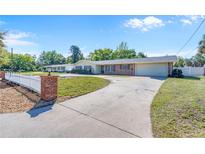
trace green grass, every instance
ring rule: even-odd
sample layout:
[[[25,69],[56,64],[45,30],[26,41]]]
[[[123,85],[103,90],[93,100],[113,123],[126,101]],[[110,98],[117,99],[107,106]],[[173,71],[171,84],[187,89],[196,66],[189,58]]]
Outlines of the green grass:
[[[63,78],[59,78],[58,81],[58,97],[59,102],[66,100],[68,98],[75,97],[89,93],[97,90],[102,88],[106,86],[110,83],[109,80],[97,77],[87,77],[83,76],[81,77]],[[19,74],[28,75],[38,76],[41,75],[48,75],[48,72],[22,72]],[[57,75],[62,74],[64,73],[52,72],[51,71],[51,75]]]
[[[60,78],[58,84],[58,96],[67,96],[74,97],[89,93],[95,91],[108,85],[110,81],[102,78],[94,77],[74,77],[72,78]]]
[[[205,137],[205,77],[201,77],[199,78],[186,78],[182,79],[176,78],[171,78],[167,79],[160,89],[158,93],[155,97],[152,103],[151,112],[152,125],[154,137]]]
[[[25,75],[30,75],[37,76],[44,75],[48,75],[48,72],[20,72],[20,74]],[[52,72],[51,71],[51,75],[57,75],[64,74],[66,73]]]

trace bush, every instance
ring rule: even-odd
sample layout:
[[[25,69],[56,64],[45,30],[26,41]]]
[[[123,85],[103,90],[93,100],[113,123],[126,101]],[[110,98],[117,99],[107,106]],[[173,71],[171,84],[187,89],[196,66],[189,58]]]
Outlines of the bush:
[[[184,76],[183,73],[181,69],[174,69],[172,72],[172,77],[181,78],[185,77]]]
[[[70,71],[72,72],[71,73],[85,74],[92,74],[91,71],[80,69],[74,69]]]
[[[69,70],[64,71],[67,73],[71,73],[71,71]]]

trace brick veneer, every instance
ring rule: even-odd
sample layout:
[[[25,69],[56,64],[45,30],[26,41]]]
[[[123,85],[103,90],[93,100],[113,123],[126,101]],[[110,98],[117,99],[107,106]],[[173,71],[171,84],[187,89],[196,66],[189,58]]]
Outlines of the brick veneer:
[[[5,72],[0,72],[0,77],[1,79],[5,79]]]
[[[130,65],[130,69],[128,70],[120,69],[120,64],[116,64],[118,65],[114,65],[115,69],[115,72],[106,72],[105,70],[104,74],[109,74],[124,75],[133,75],[134,77],[135,73],[135,64],[128,64]]]
[[[50,101],[56,99],[57,97],[57,93],[58,77],[56,76],[41,76],[41,99],[46,101]]]

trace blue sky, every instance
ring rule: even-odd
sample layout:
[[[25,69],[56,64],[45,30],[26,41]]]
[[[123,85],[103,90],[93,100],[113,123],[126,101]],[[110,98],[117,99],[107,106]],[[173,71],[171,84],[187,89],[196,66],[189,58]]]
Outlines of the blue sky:
[[[68,56],[70,45],[78,45],[81,49],[84,55],[86,56],[95,49],[102,48],[110,48],[115,49],[118,44],[122,41],[127,42],[129,47],[145,53],[149,56],[160,56],[177,54],[177,52],[190,36],[205,16],[155,16],[152,15],[148,16],[0,16],[0,30],[4,30],[9,31],[5,41],[9,50],[12,46],[15,53],[27,53],[38,56],[42,51],[56,50],[65,56]],[[197,45],[203,34],[205,34],[205,24],[201,28],[191,41],[178,56],[190,57],[195,54],[197,51],[192,51]]]

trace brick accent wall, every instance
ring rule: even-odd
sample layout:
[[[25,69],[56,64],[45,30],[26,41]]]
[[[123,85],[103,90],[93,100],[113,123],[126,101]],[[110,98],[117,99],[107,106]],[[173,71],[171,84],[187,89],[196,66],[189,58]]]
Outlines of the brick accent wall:
[[[56,99],[57,97],[57,91],[58,81],[58,77],[56,76],[41,76],[41,99],[46,101],[50,101]]]
[[[129,70],[120,69],[120,64],[114,65],[115,67],[115,71],[113,72],[114,71],[108,72],[105,71],[104,74],[108,74],[123,75],[130,75],[134,76],[135,74],[135,64],[129,64],[130,66]]]
[[[5,79],[5,72],[0,72],[0,77],[1,79]]]

